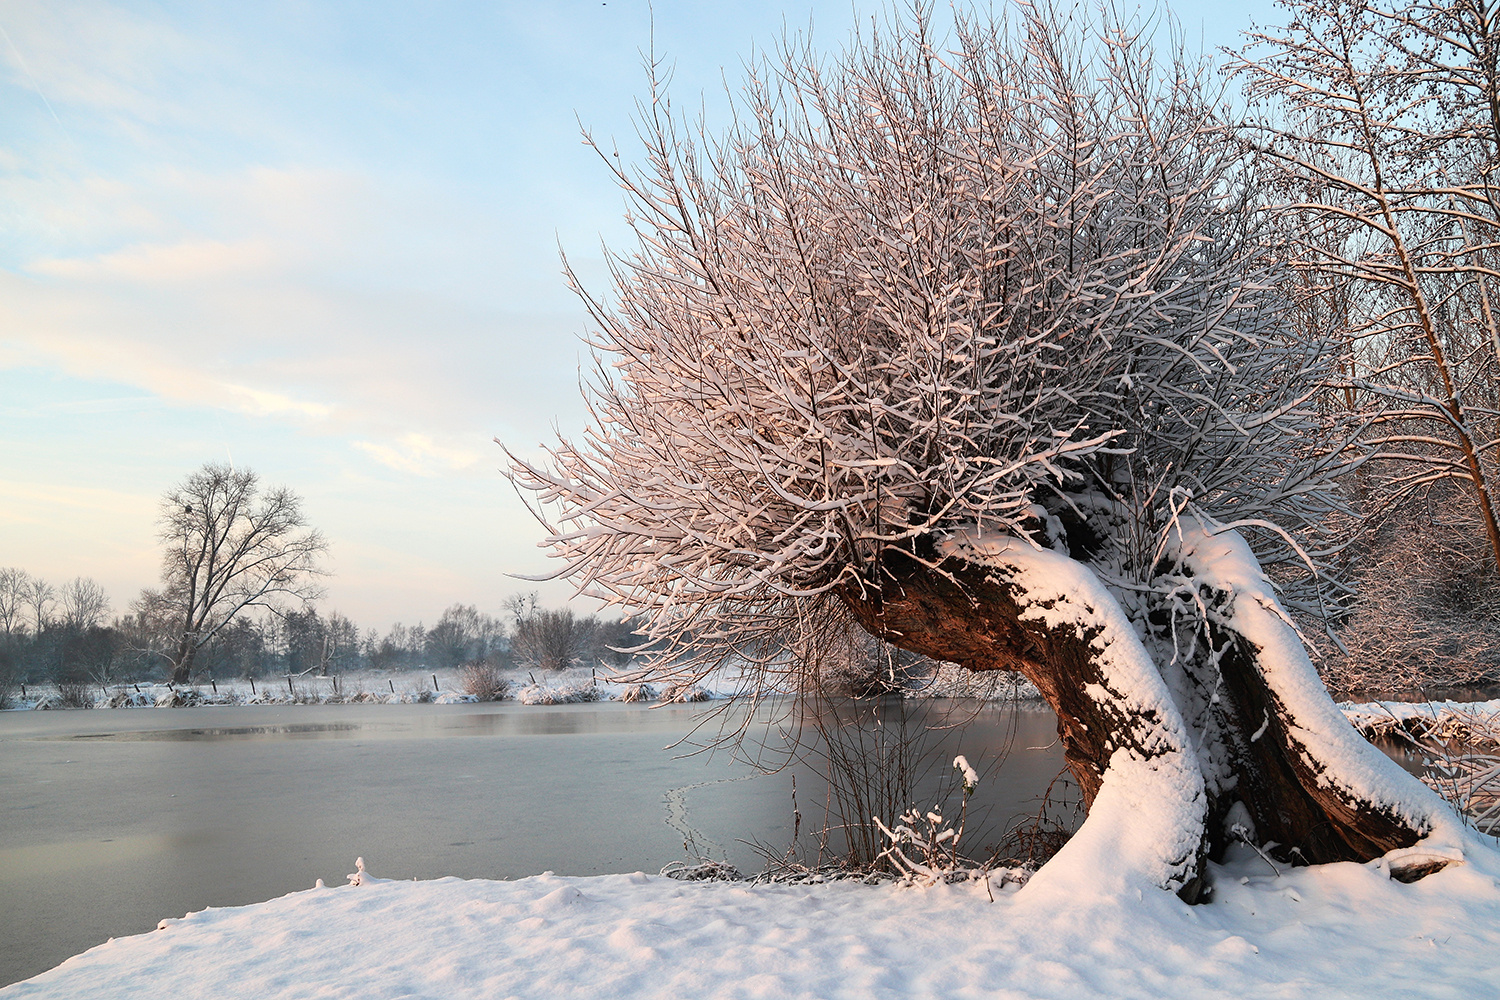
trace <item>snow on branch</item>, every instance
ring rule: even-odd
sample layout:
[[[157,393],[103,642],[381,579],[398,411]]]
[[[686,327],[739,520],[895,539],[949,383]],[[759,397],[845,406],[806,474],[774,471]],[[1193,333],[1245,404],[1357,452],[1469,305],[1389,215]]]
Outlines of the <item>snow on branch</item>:
[[[1180,59],[1164,67],[1142,41],[1108,22],[1086,33],[1027,6],[1013,23],[960,16],[951,51],[935,52],[922,14],[864,33],[831,60],[794,46],[750,70],[735,123],[721,137],[694,132],[674,117],[655,77],[640,116],[646,163],[637,171],[611,166],[631,201],[636,250],[612,255],[614,290],[608,300],[578,288],[592,315],[599,362],[587,391],[594,421],[579,437],[557,441],[540,464],[511,456],[511,477],[549,531],[549,543],[579,590],[652,613],[660,636],[692,628],[695,644],[733,618],[785,622],[786,606],[873,574],[882,548],[966,525],[1023,536],[1036,529],[1036,504],[1102,492],[1146,525],[1139,575],[1169,518],[1156,525],[1156,499],[1180,490],[1227,519],[1271,518],[1296,533],[1335,507],[1330,481],[1344,461],[1310,395],[1329,365],[1322,343],[1290,340],[1282,326],[1255,210],[1256,176],[1215,116],[1207,74]]]

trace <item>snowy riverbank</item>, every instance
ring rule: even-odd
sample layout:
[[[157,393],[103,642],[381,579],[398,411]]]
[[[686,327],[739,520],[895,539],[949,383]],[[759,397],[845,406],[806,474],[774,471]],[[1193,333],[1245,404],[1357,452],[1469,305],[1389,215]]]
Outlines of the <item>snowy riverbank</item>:
[[[1500,699],[1479,702],[1431,701],[1413,703],[1389,701],[1341,704],[1340,708],[1355,727],[1369,738],[1407,736],[1416,738],[1452,736],[1466,742],[1475,735],[1475,730],[1488,731],[1490,738],[1480,740],[1489,743],[1500,730]]]
[[[252,906],[208,910],[166,922],[155,932],[110,941],[29,981],[0,990],[5,1000],[159,997],[274,998],[310,997],[590,998],[901,998],[945,997],[1064,998],[1257,997],[1466,998],[1492,995],[1500,974],[1500,858],[1481,855],[1410,885],[1393,882],[1374,865],[1343,864],[1275,873],[1251,854],[1218,868],[1214,902],[1190,908],[1168,893],[1134,888],[1078,895],[1036,882],[1024,889],[970,883],[916,887],[839,882],[798,885],[686,882],[642,874],[571,878],[543,875],[511,882],[463,881],[392,882],[365,877],[362,885],[304,891]]]
[[[398,673],[368,672],[326,677],[313,675],[217,681],[180,686],[157,683],[122,683],[102,688],[95,685],[74,693],[71,702],[56,685],[34,686],[12,694],[9,709],[194,707],[204,705],[370,704],[456,704],[481,700],[466,692],[460,671],[447,670]],[[504,698],[532,706],[592,702],[716,701],[732,697],[739,688],[739,677],[715,676],[681,688],[636,683],[604,670],[585,668],[543,673],[517,668],[498,672],[505,685]],[[1389,737],[1401,732],[1418,737],[1449,732],[1453,726],[1475,718],[1500,720],[1500,699],[1477,702],[1437,701],[1382,701],[1339,704],[1341,711],[1361,733],[1370,738]],[[944,663],[919,687],[903,692],[907,698],[960,698],[1044,705],[1037,689],[1020,675],[1001,672],[978,673]]]
[[[325,676],[310,674],[264,678],[212,680],[186,685],[147,682],[72,686],[42,685],[22,686],[10,697],[10,710],[45,710],[107,708],[172,708],[225,705],[356,704],[456,704],[492,700],[512,700],[532,706],[606,701],[681,702],[708,701],[730,697],[736,689],[731,681],[671,687],[638,684],[598,669],[575,668],[551,673],[517,669],[498,671],[504,697],[486,700],[466,692],[462,671],[449,670],[396,673],[366,672]]]

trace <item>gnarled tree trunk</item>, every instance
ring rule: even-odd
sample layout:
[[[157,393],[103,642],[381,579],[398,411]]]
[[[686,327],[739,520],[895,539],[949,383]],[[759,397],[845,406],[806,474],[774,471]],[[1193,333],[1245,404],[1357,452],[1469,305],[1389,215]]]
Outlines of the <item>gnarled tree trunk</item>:
[[[1086,564],[1015,538],[971,534],[928,543],[926,550],[886,549],[877,586],[846,587],[840,595],[864,628],[895,645],[977,670],[1016,670],[1029,677],[1055,711],[1067,762],[1094,820],[1108,797],[1111,828],[1123,862],[1193,902],[1206,888],[1204,858],[1219,858],[1232,839],[1254,840],[1292,863],[1366,861],[1388,855],[1393,876],[1410,881],[1457,858],[1465,835],[1448,806],[1359,736],[1332,703],[1245,542],[1234,531],[1213,532],[1185,518],[1169,556],[1208,612],[1197,626],[1205,635],[1174,663],[1154,658],[1119,604]],[[1127,822],[1143,825],[1148,836],[1136,842],[1118,828]]]

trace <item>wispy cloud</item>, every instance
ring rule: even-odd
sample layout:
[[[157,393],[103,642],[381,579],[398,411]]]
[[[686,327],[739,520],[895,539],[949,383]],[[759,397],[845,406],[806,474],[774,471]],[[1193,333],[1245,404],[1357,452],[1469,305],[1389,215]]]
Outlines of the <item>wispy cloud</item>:
[[[227,277],[259,271],[271,265],[277,256],[267,240],[252,239],[238,242],[226,242],[218,240],[192,240],[168,245],[144,244],[93,257],[40,259],[29,265],[28,270],[35,274],[78,281],[127,281],[157,284]]]
[[[8,481],[0,479],[0,522],[23,523],[39,519],[32,513],[37,510],[63,508],[75,511],[118,514],[128,512],[144,514],[154,518],[156,501],[154,496],[100,488],[78,487],[55,483]]]
[[[397,471],[425,477],[437,476],[446,472],[467,470],[476,466],[487,456],[474,449],[439,444],[425,434],[407,433],[388,444],[359,440],[352,442],[355,448],[384,465]]]
[[[328,418],[334,413],[334,407],[325,404],[295,399],[281,393],[222,382],[216,386],[240,405],[235,408],[258,415],[280,415],[287,414],[298,415],[320,420]]]

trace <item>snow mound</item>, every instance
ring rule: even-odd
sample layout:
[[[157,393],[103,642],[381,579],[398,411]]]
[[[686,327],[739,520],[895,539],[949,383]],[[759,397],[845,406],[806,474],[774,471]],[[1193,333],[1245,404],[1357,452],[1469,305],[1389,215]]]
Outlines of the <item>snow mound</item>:
[[[1417,737],[1431,736],[1467,739],[1466,730],[1474,728],[1475,721],[1485,723],[1489,728],[1500,730],[1500,699],[1481,702],[1432,701],[1412,703],[1385,701],[1361,703],[1341,703],[1339,707],[1347,719],[1364,735],[1371,738],[1406,735]]]
[[[1103,892],[1086,900],[969,882],[914,888],[846,882],[789,885],[715,881],[687,882],[637,873],[589,878],[534,877],[512,882],[361,880],[358,888],[308,890],[249,907],[212,909],[167,922],[158,931],[106,943],[31,980],[0,991],[4,1000],[121,1000],[128,997],[187,996],[273,1000],[292,997],[597,998],[721,997],[914,998],[1219,998],[1317,996],[1380,998],[1493,996],[1500,964],[1500,870],[1458,865],[1409,886],[1389,880],[1375,866],[1342,864],[1272,873],[1251,854],[1214,868],[1219,888],[1212,904],[1189,908],[1167,893]]]
[[[573,683],[566,683],[555,686],[532,684],[522,688],[516,693],[516,698],[522,705],[551,705],[596,702],[601,700],[601,691],[592,681]]]

